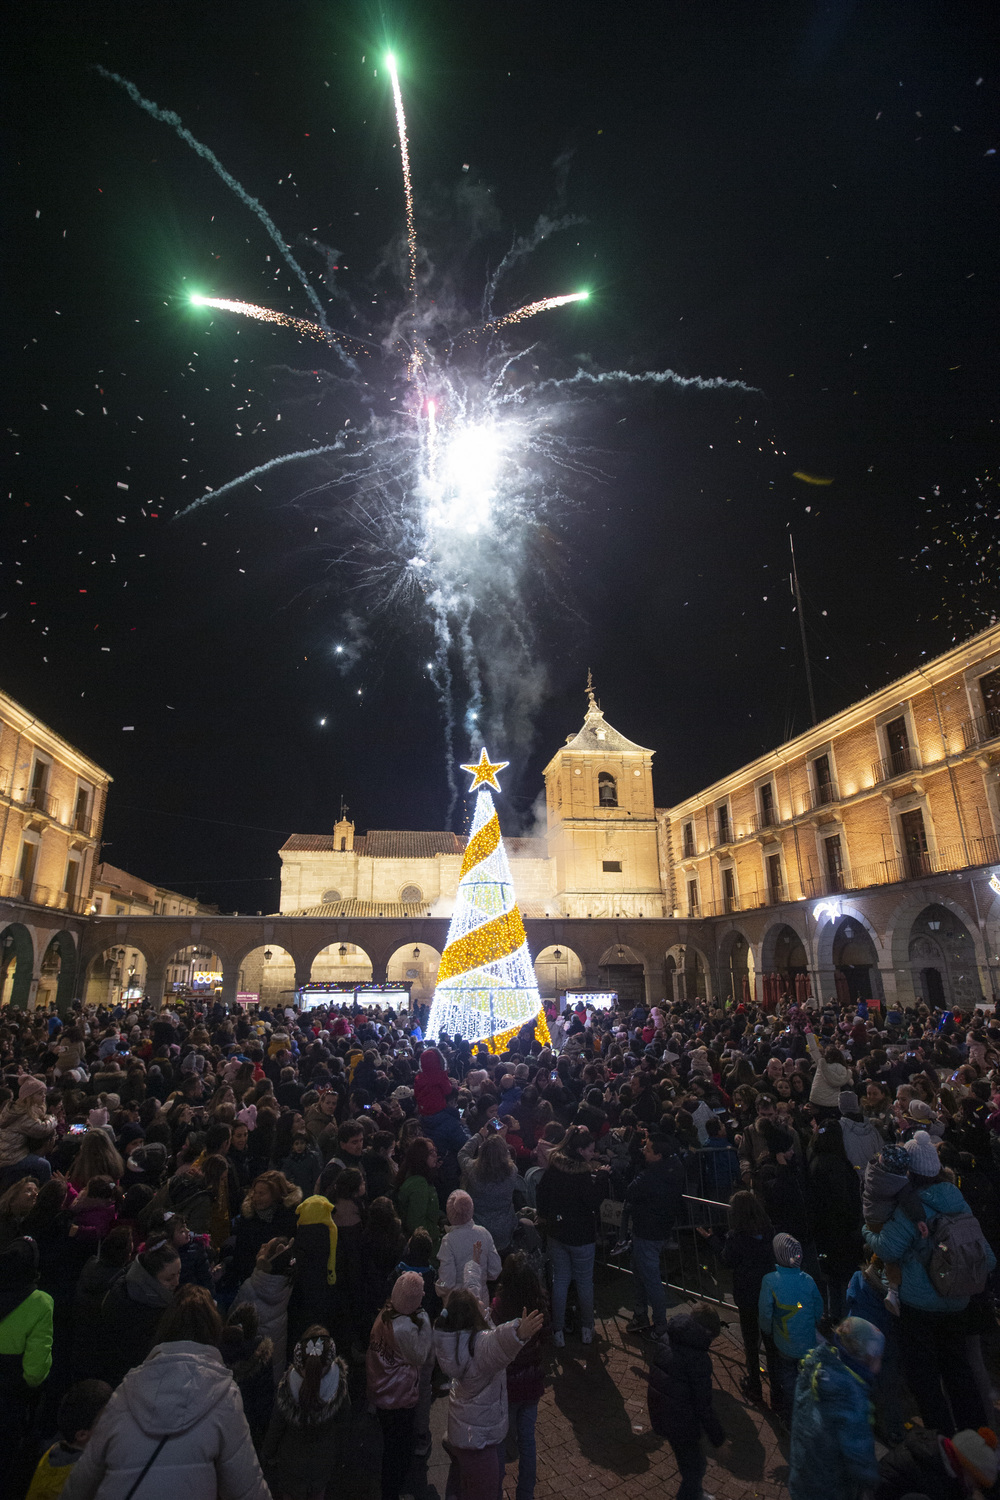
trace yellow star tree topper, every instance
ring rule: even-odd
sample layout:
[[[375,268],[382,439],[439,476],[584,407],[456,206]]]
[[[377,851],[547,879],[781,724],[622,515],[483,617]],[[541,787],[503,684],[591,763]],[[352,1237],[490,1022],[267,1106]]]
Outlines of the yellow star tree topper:
[[[481,750],[479,763],[463,764],[460,768],[473,776],[472,784],[469,789],[469,794],[482,784],[490,786],[499,793],[501,789],[496,779],[497,774],[508,766],[509,762],[491,763],[484,746]]]
[[[491,1052],[501,1053],[524,1025],[534,1020],[537,1034],[546,1046],[551,1041],[541,1004],[523,922],[516,901],[509,865],[490,788],[501,791],[495,776],[510,763],[491,762],[484,747],[478,762],[461,766],[474,778],[470,791],[478,790],[474,816],[461,868],[456,903],[439,969],[427,1033],[432,1039],[444,1032],[473,1042],[485,1041]]]

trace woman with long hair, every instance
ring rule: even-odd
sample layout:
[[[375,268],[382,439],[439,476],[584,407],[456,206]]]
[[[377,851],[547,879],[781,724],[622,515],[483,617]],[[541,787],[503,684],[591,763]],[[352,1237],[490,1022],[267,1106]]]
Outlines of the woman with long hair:
[[[582,1324],[581,1337],[585,1344],[592,1343],[594,1327],[593,1281],[598,1209],[608,1191],[611,1176],[606,1168],[597,1168],[594,1162],[595,1144],[588,1129],[572,1125],[559,1145],[551,1151],[547,1168],[536,1186],[536,1202],[539,1214],[546,1226],[553,1269],[553,1341],[557,1347],[563,1347],[566,1302],[570,1283],[575,1282],[580,1303]]]
[[[441,1240],[442,1218],[440,1203],[435,1183],[435,1175],[440,1163],[434,1143],[419,1136],[411,1142],[402,1161],[397,1197],[397,1204],[404,1231],[409,1237],[419,1226],[425,1228],[430,1235],[435,1255]]]
[[[15,1240],[21,1237],[24,1223],[34,1206],[39,1194],[39,1186],[34,1177],[22,1177],[0,1195],[0,1252]]]
[[[415,1445],[415,1418],[419,1397],[421,1368],[433,1357],[433,1337],[430,1321],[422,1306],[425,1288],[423,1278],[413,1271],[405,1272],[396,1279],[389,1297],[377,1315],[371,1329],[366,1361],[367,1399],[376,1411],[383,1437],[381,1500],[399,1500],[413,1458]]]
[[[274,1500],[322,1500],[349,1441],[350,1407],[347,1366],[337,1355],[333,1339],[322,1324],[307,1328],[294,1348],[292,1363],[278,1387],[274,1412],[260,1454]]]
[[[488,1230],[501,1256],[510,1248],[516,1224],[516,1217],[513,1206],[513,1195],[517,1177],[517,1169],[506,1140],[506,1127],[495,1130],[488,1122],[457,1153],[462,1175],[462,1187],[473,1199],[475,1221]]]
[[[537,1473],[536,1432],[538,1405],[545,1388],[543,1328],[526,1343],[507,1367],[506,1376],[510,1433],[516,1437],[518,1453],[518,1473],[515,1500],[533,1500]],[[542,1286],[523,1253],[519,1251],[508,1256],[502,1268],[491,1307],[491,1315],[497,1325],[519,1318],[524,1310],[540,1312],[547,1321],[547,1300]]]
[[[113,1386],[120,1384],[127,1371],[141,1363],[150,1350],[160,1318],[172,1301],[180,1282],[181,1263],[178,1251],[164,1240],[149,1245],[112,1284],[103,1301],[100,1319],[87,1361],[86,1376],[103,1379]]]
[[[486,1289],[478,1254],[465,1270],[477,1288],[457,1287],[449,1293],[446,1305],[434,1325],[434,1350],[441,1369],[450,1380],[447,1438],[444,1445],[452,1464],[446,1492],[466,1500],[495,1500],[502,1490],[505,1465],[504,1449],[509,1422],[506,1368],[543,1327],[545,1318],[540,1311],[523,1308],[520,1318],[495,1327],[486,1306]]]

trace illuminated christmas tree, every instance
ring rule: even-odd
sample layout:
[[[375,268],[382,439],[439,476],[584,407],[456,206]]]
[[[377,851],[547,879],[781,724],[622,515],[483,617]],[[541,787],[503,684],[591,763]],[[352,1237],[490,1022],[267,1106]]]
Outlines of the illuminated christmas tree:
[[[536,1020],[536,1033],[546,1046],[550,1039],[540,1000],[523,922],[517,906],[510,869],[490,788],[500,791],[495,775],[509,763],[491,763],[484,748],[478,763],[461,767],[474,775],[470,792],[480,786],[470,834],[461,869],[457,900],[439,970],[427,1031],[430,1040],[445,1032],[474,1042],[485,1040],[491,1052],[502,1052],[526,1022]]]

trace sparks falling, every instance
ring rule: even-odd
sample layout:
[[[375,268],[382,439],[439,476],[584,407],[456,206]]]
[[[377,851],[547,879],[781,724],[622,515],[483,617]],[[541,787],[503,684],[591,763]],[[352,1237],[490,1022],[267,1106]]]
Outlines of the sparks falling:
[[[561,365],[535,347],[509,347],[502,335],[537,317],[589,301],[587,290],[530,300],[506,312],[493,312],[506,281],[524,272],[533,249],[580,219],[543,214],[493,262],[476,316],[455,296],[449,243],[427,255],[419,243],[407,126],[396,58],[386,57],[395,114],[405,209],[405,300],[388,318],[371,310],[384,302],[361,283],[364,301],[351,302],[333,252],[313,239],[305,242],[325,257],[328,274],[337,271],[338,322],[357,322],[365,337],[332,329],[322,300],[264,208],[185,127],[177,115],[149,101],[127,80],[98,68],[152,118],[171,126],[258,218],[317,312],[317,319],[299,317],[260,304],[196,293],[186,299],[192,307],[268,323],[327,346],[337,361],[335,370],[299,372],[331,397],[329,430],[230,479],[177,513],[183,516],[278,470],[309,466],[310,482],[295,498],[337,529],[335,564],[350,566],[366,590],[369,613],[397,611],[412,638],[415,618],[428,626],[434,649],[427,673],[441,703],[450,823],[458,794],[453,772],[460,726],[474,755],[485,737],[502,740],[522,761],[532,742],[534,716],[548,689],[544,657],[534,632],[534,604],[544,597],[559,599],[569,567],[569,516],[591,484],[608,482],[602,457],[589,447],[586,432],[607,404],[665,387],[748,393],[755,389],[740,380],[677,374],[672,371],[595,371]]]

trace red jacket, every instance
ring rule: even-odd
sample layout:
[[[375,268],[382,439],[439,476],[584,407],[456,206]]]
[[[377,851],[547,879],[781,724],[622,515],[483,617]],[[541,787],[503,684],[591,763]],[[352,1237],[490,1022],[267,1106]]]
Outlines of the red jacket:
[[[420,1115],[424,1117],[439,1113],[445,1108],[453,1087],[447,1075],[442,1056],[438,1049],[432,1047],[424,1050],[420,1060],[420,1069],[414,1081],[414,1092]]]

